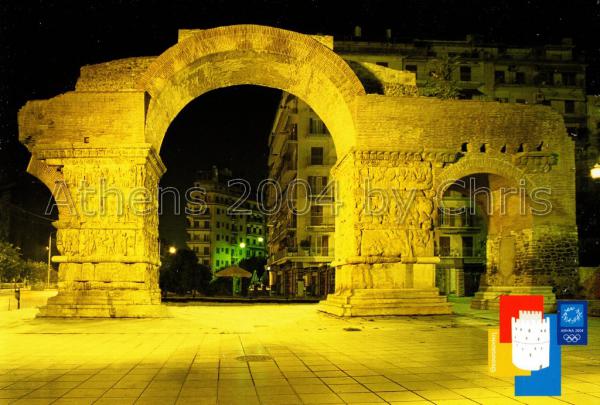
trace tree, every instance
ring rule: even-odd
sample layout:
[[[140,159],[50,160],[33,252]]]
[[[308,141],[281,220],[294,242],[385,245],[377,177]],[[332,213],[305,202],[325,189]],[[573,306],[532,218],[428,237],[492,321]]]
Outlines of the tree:
[[[198,263],[197,255],[192,251],[185,249],[181,249],[174,255],[166,259],[161,267],[160,272],[159,283],[162,290],[174,292],[180,295],[183,295],[189,292],[193,294],[200,292],[205,293],[212,278],[212,273],[208,267]]]
[[[18,248],[7,242],[0,240],[0,281],[5,282],[12,282],[23,281],[24,277],[24,263]]]
[[[442,99],[456,99],[459,97],[460,93],[455,81],[453,78],[453,74],[459,64],[456,58],[451,58],[446,56],[430,61],[430,75],[423,87],[419,88],[421,96],[436,97]]]
[[[33,288],[41,288],[43,289],[48,281],[48,263],[44,262],[28,260],[23,263],[23,276]],[[50,275],[50,283],[56,283],[57,281],[58,272],[51,268]]]

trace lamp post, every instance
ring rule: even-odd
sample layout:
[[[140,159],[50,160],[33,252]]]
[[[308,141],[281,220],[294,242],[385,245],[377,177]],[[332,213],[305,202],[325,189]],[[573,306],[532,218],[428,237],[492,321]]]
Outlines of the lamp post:
[[[590,174],[593,180],[600,180],[600,163],[598,163],[594,165],[594,167],[590,170]]]
[[[49,237],[49,241],[47,249],[48,251],[48,257],[47,276],[47,284],[46,288],[49,289],[50,287],[50,280],[51,262],[52,242],[52,234],[50,233]]]

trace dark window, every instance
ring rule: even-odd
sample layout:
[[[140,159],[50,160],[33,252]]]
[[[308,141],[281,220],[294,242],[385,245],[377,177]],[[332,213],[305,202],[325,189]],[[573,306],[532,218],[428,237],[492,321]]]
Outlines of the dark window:
[[[497,84],[501,84],[505,83],[505,71],[497,70],[496,70],[494,74],[495,82]]]
[[[312,147],[311,150],[311,164],[314,165],[322,165],[323,163],[323,147]]]
[[[516,99],[515,101],[517,102],[515,103],[526,104],[526,100],[524,99]]]
[[[312,206],[311,207],[311,222],[310,222],[312,226],[317,226],[322,225],[323,221],[323,207],[314,205]]]
[[[575,102],[572,100],[565,100],[564,103],[564,112],[567,114],[574,114],[575,112]]]
[[[324,123],[319,119],[315,118],[309,118],[309,133],[312,134],[323,134],[327,133]]]
[[[460,69],[460,80],[463,81],[471,81],[471,67],[467,66],[461,66]]]
[[[310,191],[311,195],[318,195],[326,188],[328,179],[327,176],[308,176],[308,182],[310,187]]]
[[[440,253],[439,251],[440,256],[450,256],[450,237],[444,236],[439,237],[439,241]]]
[[[412,65],[412,64],[410,65],[405,65],[405,70],[411,72],[413,72],[415,75],[415,77],[418,77],[418,69],[417,65]]]
[[[462,256],[465,257],[472,257],[473,255],[473,237],[469,236],[463,236],[462,239]]]
[[[518,84],[525,84],[525,73],[523,72],[516,72],[515,75],[515,83]]]
[[[388,62],[387,62],[379,61],[381,62],[376,62],[376,66],[377,65],[385,67],[388,67]]]
[[[573,72],[566,72],[562,73],[562,85],[567,86],[575,86],[576,84],[576,74]]]
[[[204,255],[208,255],[209,253],[209,249],[208,247],[204,247],[203,252],[204,250]]]
[[[542,84],[549,85],[553,85],[554,83],[554,76],[553,72],[542,72],[540,75],[542,83]]]

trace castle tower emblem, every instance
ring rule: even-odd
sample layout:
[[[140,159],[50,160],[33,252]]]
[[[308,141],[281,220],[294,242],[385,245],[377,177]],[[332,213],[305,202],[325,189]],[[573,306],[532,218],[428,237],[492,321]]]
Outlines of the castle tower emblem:
[[[549,367],[550,349],[550,328],[549,319],[543,317],[543,313],[538,311],[519,311],[519,318],[511,317],[512,339],[512,361],[514,365],[523,370],[527,370],[534,371]]]

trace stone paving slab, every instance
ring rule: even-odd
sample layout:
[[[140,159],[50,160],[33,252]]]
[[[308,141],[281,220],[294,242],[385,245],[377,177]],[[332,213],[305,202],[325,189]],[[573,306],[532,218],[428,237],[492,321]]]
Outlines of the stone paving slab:
[[[493,378],[486,373],[487,328],[498,325],[493,314],[461,309],[457,315],[417,317],[388,317],[341,319],[316,311],[316,306],[309,304],[285,305],[169,306],[172,317],[164,319],[110,319],[88,320],[35,319],[35,308],[0,313],[0,404],[293,404],[378,403],[495,404],[592,404],[600,402],[600,319],[590,318],[590,341],[587,347],[565,347],[563,357],[563,395],[559,397],[513,397],[512,378]]]

